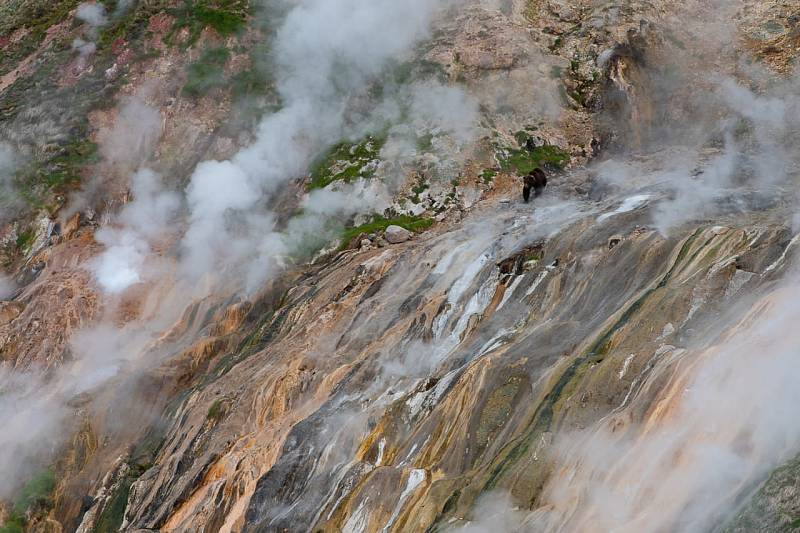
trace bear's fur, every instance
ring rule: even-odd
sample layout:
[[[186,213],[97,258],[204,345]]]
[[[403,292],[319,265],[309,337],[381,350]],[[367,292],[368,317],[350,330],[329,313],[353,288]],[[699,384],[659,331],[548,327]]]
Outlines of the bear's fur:
[[[547,184],[547,179],[546,175],[542,169],[536,168],[531,173],[524,177],[523,198],[526,203],[528,203],[530,199],[530,193],[532,189],[534,192],[534,197],[540,196]]]

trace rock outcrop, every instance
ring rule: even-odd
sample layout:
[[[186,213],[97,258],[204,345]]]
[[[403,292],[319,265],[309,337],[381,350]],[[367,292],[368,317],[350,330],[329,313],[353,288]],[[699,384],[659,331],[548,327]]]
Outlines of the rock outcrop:
[[[391,225],[386,228],[384,236],[387,242],[391,244],[399,244],[408,241],[412,237],[412,233],[405,229],[399,226]]]

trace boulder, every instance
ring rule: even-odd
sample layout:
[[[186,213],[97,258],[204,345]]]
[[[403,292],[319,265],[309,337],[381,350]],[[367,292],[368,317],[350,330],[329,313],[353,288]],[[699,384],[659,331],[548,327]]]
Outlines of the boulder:
[[[391,225],[386,228],[385,233],[385,239],[391,244],[397,244],[402,243],[408,241],[412,237],[412,233],[405,229],[399,226]]]

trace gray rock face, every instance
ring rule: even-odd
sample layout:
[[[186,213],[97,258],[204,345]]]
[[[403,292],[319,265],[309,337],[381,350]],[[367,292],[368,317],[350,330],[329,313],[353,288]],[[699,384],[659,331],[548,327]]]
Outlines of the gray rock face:
[[[385,239],[391,244],[397,244],[402,243],[408,241],[412,237],[412,233],[405,229],[399,226],[391,225],[385,229]]]
[[[796,457],[773,472],[760,488],[744,506],[732,521],[723,529],[721,533],[739,533],[789,531],[795,530],[800,524],[800,497],[800,457]]]

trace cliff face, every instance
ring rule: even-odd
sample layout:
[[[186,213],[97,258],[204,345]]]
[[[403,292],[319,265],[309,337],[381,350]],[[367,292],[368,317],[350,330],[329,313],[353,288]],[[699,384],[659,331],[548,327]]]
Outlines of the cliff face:
[[[590,2],[477,0],[456,6],[446,2],[249,2],[233,0],[79,2],[19,0],[0,7],[0,76],[2,251],[7,273],[0,286],[0,419],[8,430],[0,439],[2,531],[771,531],[794,528],[800,427],[794,417],[800,371],[793,328],[797,315],[795,183],[798,103],[791,67],[797,52],[799,10],[782,2]],[[521,203],[519,178],[539,165],[549,173],[549,187],[532,204]],[[383,234],[391,223],[411,231],[408,241]]]

